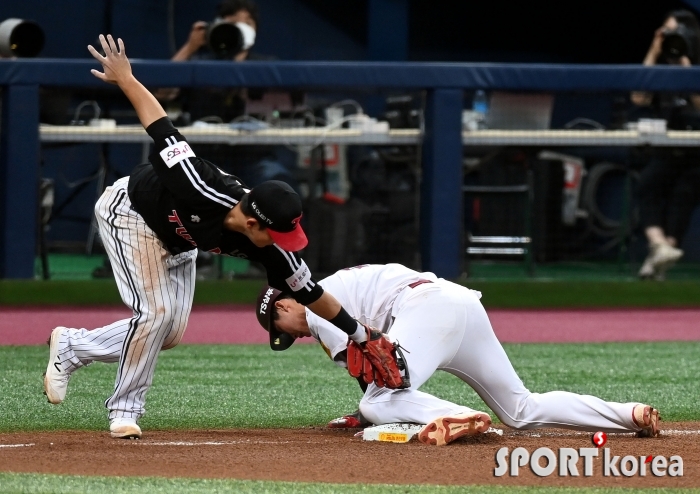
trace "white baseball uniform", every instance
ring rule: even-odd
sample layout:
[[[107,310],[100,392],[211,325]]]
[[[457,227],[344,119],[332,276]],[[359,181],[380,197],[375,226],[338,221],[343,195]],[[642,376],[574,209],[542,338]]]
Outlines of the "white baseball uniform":
[[[554,427],[589,431],[628,432],[640,430],[632,419],[633,407],[639,403],[621,403],[607,402],[593,396],[557,391],[545,393],[531,393],[518,377],[494,332],[480,300],[480,293],[436,277],[433,273],[419,273],[398,264],[360,266],[340,271],[318,282],[340,302],[353,317],[386,333],[404,348],[412,386],[404,390],[391,390],[370,384],[360,403],[360,410],[364,417],[375,424],[406,422],[425,424],[441,416],[470,409],[419,391],[420,387],[439,369],[454,374],[472,387],[504,424],[519,429]],[[328,348],[331,357],[342,367],[346,364],[335,359],[346,347],[347,335],[306,309],[306,316],[312,336]]]

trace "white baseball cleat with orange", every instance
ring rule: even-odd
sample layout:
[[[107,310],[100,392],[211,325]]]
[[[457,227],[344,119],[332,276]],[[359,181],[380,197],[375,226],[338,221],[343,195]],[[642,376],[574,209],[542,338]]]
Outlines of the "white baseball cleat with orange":
[[[658,436],[660,431],[659,426],[660,419],[658,411],[652,407],[647,405],[639,404],[634,407],[633,412],[633,422],[642,429],[636,433],[638,437],[654,437]]]
[[[492,424],[491,419],[489,415],[482,412],[473,411],[471,412],[461,412],[437,418],[423,427],[419,433],[418,439],[425,444],[443,446],[461,437],[469,435],[474,435],[486,432]]]

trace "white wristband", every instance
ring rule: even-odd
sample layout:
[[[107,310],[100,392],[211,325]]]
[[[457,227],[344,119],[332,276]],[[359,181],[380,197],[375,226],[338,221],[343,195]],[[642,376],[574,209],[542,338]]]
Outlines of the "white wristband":
[[[368,337],[367,335],[367,331],[365,327],[358,323],[358,328],[354,334],[350,335],[350,338],[358,344],[367,341]]]

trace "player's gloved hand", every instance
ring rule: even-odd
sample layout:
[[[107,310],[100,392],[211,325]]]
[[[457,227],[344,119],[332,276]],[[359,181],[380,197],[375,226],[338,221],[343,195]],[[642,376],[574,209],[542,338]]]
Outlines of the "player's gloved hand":
[[[372,379],[368,381],[367,360],[371,365],[373,373],[373,382],[379,387],[386,387],[392,389],[401,389],[410,387],[410,382],[403,354],[400,354],[400,363],[397,354],[398,346],[390,341],[387,336],[375,329],[365,325],[368,335],[367,341],[359,345],[351,340],[348,346],[348,372],[354,377],[362,376],[365,382],[370,383]]]
[[[366,357],[361,345],[351,340],[348,342],[347,353],[347,365],[348,371],[351,376],[362,380],[366,383],[369,384],[375,381],[374,376],[374,370],[370,361]]]

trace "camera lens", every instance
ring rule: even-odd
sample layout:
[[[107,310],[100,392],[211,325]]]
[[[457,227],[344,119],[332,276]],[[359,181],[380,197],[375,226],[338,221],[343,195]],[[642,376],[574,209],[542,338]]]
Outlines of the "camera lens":
[[[688,44],[685,38],[677,32],[671,32],[665,35],[662,46],[662,51],[667,59],[672,60],[677,60],[688,54]]]
[[[239,28],[234,24],[227,22],[219,22],[211,26],[208,32],[207,38],[208,46],[218,59],[231,59],[242,50],[243,44],[243,36]]]
[[[43,48],[45,39],[43,31],[37,23],[20,19],[12,18],[0,23],[0,55],[8,57],[12,56],[29,58],[37,56]]]

